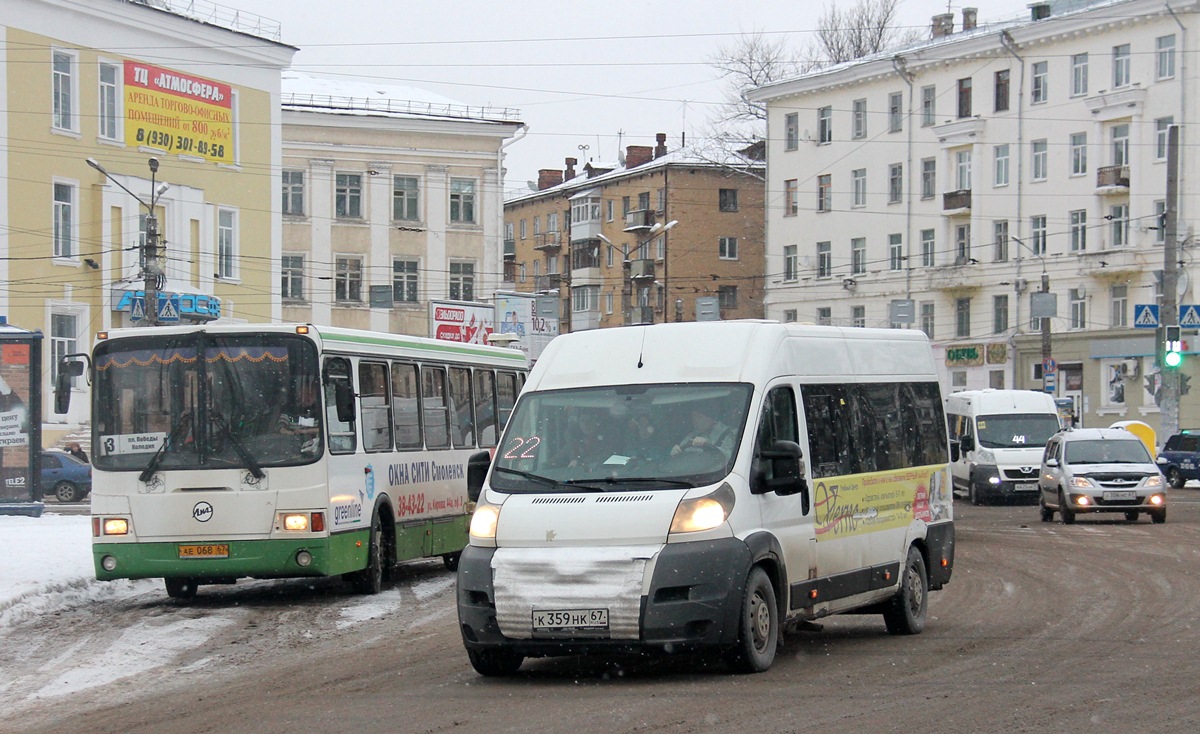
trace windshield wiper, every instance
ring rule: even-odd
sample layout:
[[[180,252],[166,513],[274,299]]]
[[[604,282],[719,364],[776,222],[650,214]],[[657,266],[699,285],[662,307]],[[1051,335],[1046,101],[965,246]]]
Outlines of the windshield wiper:
[[[262,479],[265,475],[255,458],[232,431],[222,413],[214,408],[208,412],[218,427],[228,439],[241,459],[247,464],[252,475],[257,479]]]
[[[609,491],[608,489],[592,486],[592,483],[601,483],[612,486],[617,485],[637,484],[639,485],[648,484],[682,488],[693,488],[699,485],[684,480],[668,479],[649,477],[603,477],[601,478],[593,478],[566,480],[562,483],[573,486],[580,486],[601,491]]]
[[[143,471],[139,474],[139,480],[144,483],[148,482],[152,478],[163,458],[167,448],[173,444],[191,417],[191,411],[183,411],[178,417],[167,436],[151,458]]]
[[[516,475],[542,485],[557,488],[561,483],[554,479],[533,473],[500,466],[495,466],[494,471]]]

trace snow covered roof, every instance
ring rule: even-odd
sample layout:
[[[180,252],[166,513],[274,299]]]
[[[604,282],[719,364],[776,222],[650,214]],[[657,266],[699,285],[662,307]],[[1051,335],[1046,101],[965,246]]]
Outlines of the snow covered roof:
[[[504,108],[468,105],[423,89],[372,80],[346,80],[315,76],[293,70],[286,70],[281,75],[281,101],[283,108],[298,111],[316,111],[336,114],[445,119],[520,123],[519,111],[513,108]]]

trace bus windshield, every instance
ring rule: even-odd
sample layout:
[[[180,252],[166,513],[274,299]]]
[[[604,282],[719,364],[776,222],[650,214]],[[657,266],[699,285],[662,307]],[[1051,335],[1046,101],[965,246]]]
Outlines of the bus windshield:
[[[184,335],[150,335],[102,343],[96,348],[93,396],[94,465],[99,469],[148,471],[188,469],[251,468],[302,464],[316,461],[323,452],[318,360],[315,344],[303,337],[285,334],[250,334],[223,336],[198,332]]]
[[[1060,429],[1058,416],[1051,414],[997,414],[977,417],[978,444],[982,448],[1044,448],[1049,439]]]
[[[502,492],[644,491],[658,486],[689,487],[717,482],[730,472],[747,418],[752,386],[747,384],[711,383],[680,383],[670,384],[610,386],[526,393],[519,401],[496,457],[490,486]]]

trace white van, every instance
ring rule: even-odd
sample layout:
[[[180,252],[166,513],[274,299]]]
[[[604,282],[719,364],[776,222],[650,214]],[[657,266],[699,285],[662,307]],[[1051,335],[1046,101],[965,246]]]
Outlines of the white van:
[[[954,494],[967,497],[975,505],[999,499],[1036,502],[1042,453],[1048,440],[1060,429],[1060,418],[1054,399],[1047,393],[1030,390],[984,389],[952,393],[946,400],[946,411],[950,437]]]
[[[736,671],[759,672],[771,666],[784,626],[852,610],[879,613],[892,634],[917,634],[925,625],[929,593],[951,579],[955,541],[949,485],[947,433],[935,366],[926,337],[919,331],[828,327],[755,321],[662,324],[569,333],[552,340],[532,371],[493,459],[480,452],[469,467],[468,492],[476,502],[469,545],[459,560],[457,601],[463,641],[475,670],[484,675],[510,675],[529,657],[624,651],[719,650]]]

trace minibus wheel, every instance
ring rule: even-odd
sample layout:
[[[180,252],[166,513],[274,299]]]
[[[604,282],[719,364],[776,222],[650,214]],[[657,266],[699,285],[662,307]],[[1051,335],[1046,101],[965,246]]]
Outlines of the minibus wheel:
[[[442,555],[443,562],[446,569],[453,572],[457,570],[459,564],[460,552],[454,552]]]
[[[896,635],[906,635],[917,634],[922,631],[926,621],[928,601],[928,581],[925,561],[919,549],[914,546],[910,546],[903,571],[899,590],[883,613],[885,624],[889,633]]]
[[[726,654],[726,662],[733,671],[740,673],[757,673],[767,671],[771,666],[775,657],[780,631],[780,621],[774,588],[766,572],[760,566],[754,566],[747,577],[739,616],[738,641]]]
[[[468,649],[468,656],[473,668],[481,675],[489,677],[501,677],[510,675],[516,672],[523,663],[524,657],[518,653],[503,649],[484,649],[480,650]]]

